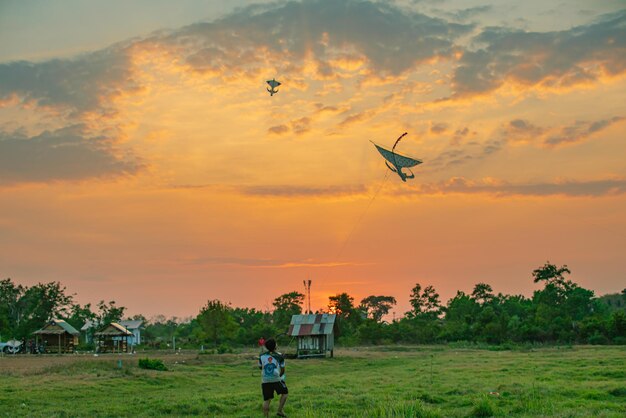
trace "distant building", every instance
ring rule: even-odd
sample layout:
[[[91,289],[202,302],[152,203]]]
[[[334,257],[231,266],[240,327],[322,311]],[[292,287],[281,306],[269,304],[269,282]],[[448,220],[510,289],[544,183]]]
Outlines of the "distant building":
[[[141,329],[143,325],[143,320],[123,320],[117,322],[123,326],[134,335],[129,341],[129,344],[134,345],[141,345]]]
[[[112,321],[111,323],[103,327],[94,333],[95,341],[96,351],[101,353],[108,352],[118,353],[123,352],[127,353],[133,351],[133,346],[128,342],[134,338],[133,333],[120,324]]]
[[[43,328],[33,333],[36,337],[36,345],[42,347],[46,353],[73,353],[79,341],[80,332],[78,331],[64,320],[56,319],[51,319]]]
[[[125,328],[133,334],[131,338],[128,339],[128,344],[131,346],[140,345],[142,341],[141,331],[143,326],[143,320],[122,320],[117,322],[117,323]],[[91,343],[93,340],[93,332],[90,331],[93,329],[98,329],[98,324],[94,321],[87,321],[80,330],[84,335],[86,343]]]
[[[288,334],[297,339],[297,358],[312,357],[325,357],[328,351],[333,358],[334,344],[334,331],[336,315],[332,314],[305,314],[301,315],[293,315],[290,324]]]

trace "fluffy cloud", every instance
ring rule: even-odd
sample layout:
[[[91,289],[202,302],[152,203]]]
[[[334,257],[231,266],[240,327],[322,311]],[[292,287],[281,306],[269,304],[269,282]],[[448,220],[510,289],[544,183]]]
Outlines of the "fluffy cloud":
[[[58,59],[37,63],[23,61],[0,64],[0,100],[16,96],[25,102],[34,103],[39,106],[67,108],[74,112],[101,110],[113,96],[139,88],[133,78],[129,48],[120,46],[114,46],[95,52],[81,55],[72,59]]]
[[[197,23],[172,33],[158,40],[174,47],[194,51],[187,56],[187,64],[198,70],[211,71],[229,69],[243,64],[264,65],[268,53],[273,57],[281,57],[291,63],[312,55],[317,61],[320,75],[328,77],[334,70],[330,63],[335,57],[332,51],[352,51],[353,58],[363,56],[373,71],[388,74],[399,74],[410,69],[417,63],[426,62],[435,58],[452,56],[455,39],[469,31],[473,26],[453,23],[421,14],[406,11],[385,3],[362,1],[315,0],[303,2],[289,2],[282,5],[252,6],[213,22]],[[292,64],[292,70],[300,70]],[[286,65],[285,71],[291,70]]]
[[[100,136],[94,137],[86,135],[82,126],[76,125],[50,132],[46,131],[36,136],[28,137],[20,133],[0,133],[0,183],[9,184],[25,182],[44,182],[60,180],[80,180],[97,177],[110,177],[134,174],[141,168],[141,163],[131,155],[121,155],[110,138]]]
[[[465,96],[493,91],[509,81],[527,86],[566,87],[595,80],[604,75],[613,76],[626,72],[626,10],[616,14],[605,16],[602,20],[590,25],[576,27],[565,31],[541,33],[507,29],[499,27],[486,28],[473,41],[478,48],[464,53],[454,73],[453,86],[456,96]]]

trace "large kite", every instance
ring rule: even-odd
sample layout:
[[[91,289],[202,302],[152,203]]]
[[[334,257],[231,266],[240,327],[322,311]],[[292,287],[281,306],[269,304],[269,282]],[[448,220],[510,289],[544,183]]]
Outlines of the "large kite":
[[[407,133],[405,132],[397,139],[391,151],[388,150],[371,141],[379,152],[385,159],[385,163],[390,170],[398,174],[402,181],[406,182],[406,179],[411,179],[415,177],[414,173],[409,168],[422,163],[421,160],[416,159],[396,153],[395,148],[398,143]],[[410,174],[407,174],[402,171],[403,168],[407,168]],[[393,165],[391,167],[389,163]]]

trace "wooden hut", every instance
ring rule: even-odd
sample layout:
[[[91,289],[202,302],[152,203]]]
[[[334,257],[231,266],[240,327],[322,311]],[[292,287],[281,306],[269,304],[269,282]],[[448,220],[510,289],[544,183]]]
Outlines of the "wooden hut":
[[[120,324],[115,322],[112,322],[102,328],[94,334],[96,341],[96,351],[101,353],[106,352],[120,353],[123,352],[127,353],[131,351],[132,345],[128,342],[134,337],[133,333]]]
[[[333,358],[334,344],[334,328],[336,315],[332,314],[305,314],[301,315],[293,315],[290,324],[288,334],[297,339],[297,358],[314,357],[325,357],[328,351]]]
[[[73,353],[79,341],[78,340],[80,332],[63,320],[57,319],[52,319],[41,329],[33,333],[36,337],[36,345],[43,348],[45,353]]]

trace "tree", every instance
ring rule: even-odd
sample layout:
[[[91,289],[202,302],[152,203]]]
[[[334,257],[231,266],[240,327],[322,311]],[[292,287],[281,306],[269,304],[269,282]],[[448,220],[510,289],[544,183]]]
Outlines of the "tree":
[[[477,283],[474,288],[472,294],[472,298],[481,305],[487,304],[492,301],[494,296],[492,287],[488,284],[484,283]]]
[[[92,322],[96,320],[96,314],[91,311],[91,304],[87,304],[83,306],[79,304],[73,304],[70,309],[69,315],[64,319],[76,329],[79,330],[89,321]]]
[[[301,306],[304,300],[304,294],[295,291],[281,295],[274,300],[273,305],[275,308],[273,315],[277,326],[281,328],[287,327],[291,321],[291,317],[302,313],[302,308]]]
[[[559,268],[555,265],[549,263],[549,260],[544,266],[533,270],[532,274],[534,278],[534,283],[542,282],[546,282],[546,284],[552,284],[558,287],[563,287],[566,283],[564,276],[564,274],[571,274],[571,273],[566,264]]]
[[[206,306],[202,308],[197,318],[198,323],[204,332],[206,339],[214,343],[216,347],[221,343],[232,338],[237,328],[237,325],[231,313],[232,309],[227,305],[216,299],[208,301]]]
[[[20,285],[15,285],[10,278],[0,281],[0,329],[5,337],[14,337],[15,330],[19,324],[20,314],[20,306],[19,302],[24,293],[25,289]]]
[[[363,311],[376,322],[380,322],[383,316],[389,313],[390,309],[397,303],[395,298],[391,296],[376,296],[372,295],[367,297],[362,300],[360,306]]]
[[[354,298],[346,293],[342,293],[334,296],[329,296],[328,311],[332,313],[336,314],[341,317],[348,317],[354,314],[355,308],[353,304]]]
[[[43,327],[46,322],[53,318],[59,318],[66,317],[72,305],[72,296],[65,294],[65,288],[58,282],[52,282],[45,284],[40,283],[29,288],[25,288],[24,292],[18,302],[17,326],[15,332],[17,338],[26,338],[35,331]]]
[[[102,299],[98,304],[98,308],[99,312],[96,316],[97,322],[100,326],[108,325],[112,322],[119,322],[123,318],[126,308],[121,306],[116,306],[116,301],[111,301],[107,304]]]
[[[411,311],[407,313],[407,317],[414,317],[423,316],[435,318],[440,314],[441,310],[439,296],[432,285],[427,286],[422,292],[421,286],[418,282],[412,290],[409,301],[412,307]]]

